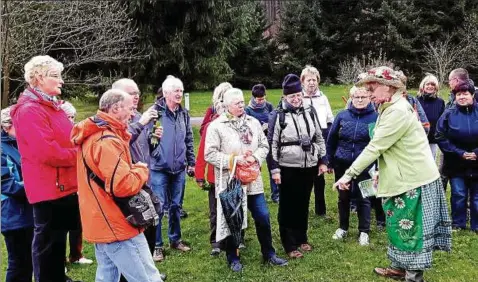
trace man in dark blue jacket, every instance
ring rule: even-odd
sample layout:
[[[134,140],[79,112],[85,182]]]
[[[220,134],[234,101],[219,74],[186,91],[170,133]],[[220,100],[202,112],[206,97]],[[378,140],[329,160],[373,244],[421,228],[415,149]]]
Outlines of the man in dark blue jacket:
[[[2,147],[1,157],[1,231],[4,238],[8,255],[8,265],[6,273],[6,282],[27,281],[31,281],[33,272],[32,259],[33,219],[33,210],[26,197],[21,169],[21,162],[15,138],[15,130],[10,117],[10,108],[6,108],[1,111],[1,149]]]
[[[151,173],[151,178],[150,182],[154,192],[158,195],[161,201],[163,210],[160,215],[160,223],[157,227],[156,242],[155,251],[153,257],[157,262],[164,257],[163,246],[163,242],[161,232],[161,220],[164,213],[164,207],[168,208],[169,220],[168,236],[170,243],[170,247],[185,252],[191,250],[181,239],[180,216],[180,209],[181,201],[184,191],[185,175],[187,169],[189,175],[193,174],[195,163],[193,133],[190,121],[190,117],[188,111],[182,108],[181,103],[183,95],[183,83],[177,78],[172,76],[168,76],[162,85],[164,97],[155,103],[155,107],[160,117],[159,121],[163,129],[163,134],[157,145],[152,145],[152,150],[150,163]]]

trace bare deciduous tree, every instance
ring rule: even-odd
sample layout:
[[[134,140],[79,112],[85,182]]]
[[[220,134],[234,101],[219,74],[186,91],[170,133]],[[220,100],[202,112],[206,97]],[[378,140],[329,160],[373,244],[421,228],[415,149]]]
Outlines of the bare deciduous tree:
[[[54,57],[64,64],[66,74],[76,68],[87,64],[128,62],[145,56],[145,52],[135,47],[136,32],[127,13],[127,8],[118,1],[102,1],[80,0],[58,1],[33,1],[5,0],[1,5],[1,16],[2,20],[1,33],[1,49],[3,90],[2,97],[2,106],[7,105],[11,92],[9,83],[13,80],[23,80],[21,76],[23,65],[32,57],[36,55],[48,54]],[[100,72],[97,77],[90,79],[97,83],[102,80]]]
[[[380,66],[388,66],[394,68],[394,64],[386,58],[386,54],[379,48],[379,53],[375,55],[371,51],[366,55],[364,54],[360,57],[348,57],[343,61],[339,63],[339,67],[337,80],[342,83],[347,84],[352,84],[358,76],[359,74],[364,72],[372,68]]]

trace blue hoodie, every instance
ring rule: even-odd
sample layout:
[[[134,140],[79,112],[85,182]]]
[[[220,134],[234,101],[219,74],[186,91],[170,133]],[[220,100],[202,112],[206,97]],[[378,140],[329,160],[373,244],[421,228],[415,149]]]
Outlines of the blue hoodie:
[[[24,228],[33,227],[33,210],[26,197],[21,170],[21,164],[20,155],[18,151],[16,140],[8,135],[2,130],[1,135],[1,144],[2,148],[1,157],[1,176],[2,180],[1,191],[1,230],[2,232]]]
[[[177,109],[173,113],[166,105],[165,99],[161,98],[155,102],[155,108],[161,113],[161,117],[160,121],[163,128],[163,135],[157,147],[152,150],[150,164],[150,169],[155,170],[162,171],[167,173],[176,174],[185,170],[186,166],[195,167],[194,144],[193,133],[190,121],[190,117],[188,111],[184,109],[179,104]]]
[[[329,165],[333,167],[339,164],[349,167],[360,154],[370,141],[369,128],[370,125],[376,122],[378,115],[371,102],[365,109],[359,110],[354,107],[351,102],[347,109],[340,112],[336,117],[330,129],[326,144],[327,157],[329,161]]]
[[[474,152],[478,157],[478,103],[475,101],[471,106],[461,106],[457,104],[445,111],[438,121],[435,138],[440,148],[444,154],[444,165],[443,170],[444,174],[450,177],[470,177],[478,180],[478,160],[473,161],[462,158],[464,152]]]

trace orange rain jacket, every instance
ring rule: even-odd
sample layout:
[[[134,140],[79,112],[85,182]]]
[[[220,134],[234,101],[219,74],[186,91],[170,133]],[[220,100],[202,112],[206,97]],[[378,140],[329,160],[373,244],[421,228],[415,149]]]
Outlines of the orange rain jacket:
[[[98,111],[96,115],[86,119],[74,126],[71,135],[72,142],[78,146],[77,161],[78,191],[80,211],[84,238],[88,241],[94,243],[107,243],[129,239],[144,231],[129,224],[111,196],[112,188],[116,197],[122,197],[136,195],[148,179],[148,167],[132,163],[129,147],[129,141],[131,136],[127,131],[127,126],[104,112]],[[84,160],[94,173],[105,182],[105,190],[99,187],[87,174]]]

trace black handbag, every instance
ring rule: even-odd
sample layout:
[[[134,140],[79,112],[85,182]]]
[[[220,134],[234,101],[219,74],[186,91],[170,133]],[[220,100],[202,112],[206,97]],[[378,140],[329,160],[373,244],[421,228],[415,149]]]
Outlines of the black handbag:
[[[135,196],[121,197],[115,196],[113,187],[110,188],[111,194],[114,201],[130,224],[135,227],[145,228],[149,226],[156,226],[159,224],[160,202],[159,197],[155,195],[150,186],[146,184],[144,184],[140,191]],[[94,181],[99,187],[105,191],[105,182],[90,169],[83,154],[82,146],[81,146],[83,162],[86,168],[88,179],[88,183],[91,188],[90,180]],[[112,135],[103,135],[98,141],[105,138],[119,138]],[[121,160],[119,158],[116,167]]]

